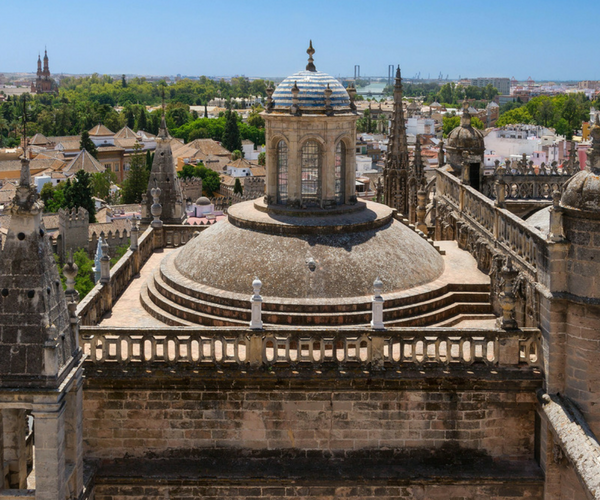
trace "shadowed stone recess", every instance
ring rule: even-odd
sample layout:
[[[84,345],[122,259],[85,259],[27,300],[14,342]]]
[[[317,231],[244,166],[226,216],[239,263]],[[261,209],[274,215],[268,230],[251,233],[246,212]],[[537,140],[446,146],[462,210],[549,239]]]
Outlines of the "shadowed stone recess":
[[[229,292],[250,293],[252,281],[256,275],[263,281],[262,295],[267,296],[289,298],[333,298],[371,295],[374,281],[378,276],[384,283],[384,293],[409,289],[433,281],[442,274],[444,267],[443,259],[429,243],[408,227],[397,221],[393,220],[382,227],[353,232],[351,221],[345,220],[345,232],[320,234],[320,229],[329,225],[326,217],[309,217],[302,220],[303,234],[288,235],[265,232],[271,227],[276,231],[279,224],[273,218],[271,226],[264,224],[263,231],[242,228],[225,221],[221,221],[203,232],[183,248],[175,260],[175,266],[180,273],[195,282]],[[247,220],[258,220],[269,215],[257,211],[250,202],[244,213]],[[365,228],[365,220],[359,215],[355,220]],[[368,203],[376,211],[379,204]],[[243,213],[235,213],[238,218],[243,217]]]

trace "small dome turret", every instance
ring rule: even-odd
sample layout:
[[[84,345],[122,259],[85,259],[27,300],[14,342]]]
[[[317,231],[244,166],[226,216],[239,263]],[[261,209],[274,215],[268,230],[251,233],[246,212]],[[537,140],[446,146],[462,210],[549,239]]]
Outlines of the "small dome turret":
[[[580,171],[565,183],[563,194],[561,198],[561,205],[565,207],[579,209],[579,210],[600,212],[600,118],[597,114],[596,123],[591,132],[593,140],[592,147],[588,154],[587,166],[586,170]]]

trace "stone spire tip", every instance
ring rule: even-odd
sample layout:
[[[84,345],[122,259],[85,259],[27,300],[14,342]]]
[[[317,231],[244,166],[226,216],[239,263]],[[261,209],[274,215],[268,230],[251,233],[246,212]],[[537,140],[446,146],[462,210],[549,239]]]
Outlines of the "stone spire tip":
[[[312,45],[312,40],[310,40],[309,47],[306,52],[309,55],[308,62],[306,69],[308,71],[316,72],[316,68],[314,64],[314,61],[313,56],[315,52],[315,51]]]

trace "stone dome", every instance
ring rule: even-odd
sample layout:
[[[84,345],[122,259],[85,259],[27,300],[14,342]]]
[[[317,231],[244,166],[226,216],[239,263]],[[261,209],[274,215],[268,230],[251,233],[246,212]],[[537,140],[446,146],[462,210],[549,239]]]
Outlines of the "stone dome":
[[[577,173],[565,183],[563,194],[561,198],[561,205],[566,207],[589,211],[600,211],[600,173],[595,173],[591,171],[585,170]]]
[[[466,126],[461,123],[461,126],[454,128],[450,133],[447,139],[446,146],[448,148],[453,148],[459,150],[485,150],[483,133],[479,130],[472,127],[469,116],[469,122]]]
[[[211,204],[210,200],[206,197],[202,196],[197,199],[195,204],[198,206],[207,206]]]
[[[373,283],[378,276],[382,280],[385,293],[405,290],[428,283],[438,278],[444,270],[444,262],[438,251],[412,229],[393,219],[391,208],[367,201],[366,209],[355,213],[310,218],[300,221],[295,217],[275,216],[254,209],[255,201],[250,201],[232,205],[228,219],[211,226],[183,247],[174,259],[174,268],[185,279],[175,279],[180,283],[188,281],[213,289],[218,293],[233,293],[248,295],[254,278],[259,277],[263,284],[261,293],[268,298],[303,299],[337,299],[347,297],[367,296],[373,293]]]
[[[304,111],[317,111],[325,109],[325,91],[328,85],[331,91],[331,105],[334,110],[349,110],[350,106],[350,98],[346,90],[338,80],[324,72],[304,70],[296,73],[286,78],[278,85],[273,94],[274,106],[274,110],[285,108],[287,111],[292,105],[292,90],[296,84],[299,90],[298,96],[300,108]]]
[[[587,159],[587,169],[579,172],[569,179],[564,186],[561,201],[561,206],[588,211],[596,211],[600,212],[600,117],[597,116],[595,126],[591,129],[592,143],[592,148],[588,150]]]
[[[463,112],[461,118],[461,122],[460,126],[453,129],[448,136],[446,144],[446,147],[451,150],[472,152],[474,153],[483,152],[485,148],[484,141],[484,137],[482,131],[474,128],[471,123],[472,118],[468,103],[466,100],[463,104]]]

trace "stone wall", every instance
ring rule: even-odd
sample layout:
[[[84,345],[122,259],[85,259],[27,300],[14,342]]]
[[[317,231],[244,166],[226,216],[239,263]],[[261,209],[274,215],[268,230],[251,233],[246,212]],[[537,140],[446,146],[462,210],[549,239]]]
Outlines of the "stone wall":
[[[321,382],[295,381],[249,381],[238,375],[236,381],[218,380],[192,381],[185,385],[149,380],[137,383],[112,380],[107,384],[88,372],[84,406],[85,456],[91,458],[140,457],[203,449],[240,448],[255,450],[303,449],[332,452],[368,449],[413,448],[438,448],[451,442],[465,449],[480,450],[493,457],[528,459],[533,456],[534,424],[534,381],[524,382],[506,381],[502,384],[477,383],[481,389],[473,390],[451,381],[438,380],[413,384],[397,380],[373,384],[367,380],[358,381],[329,379]]]

